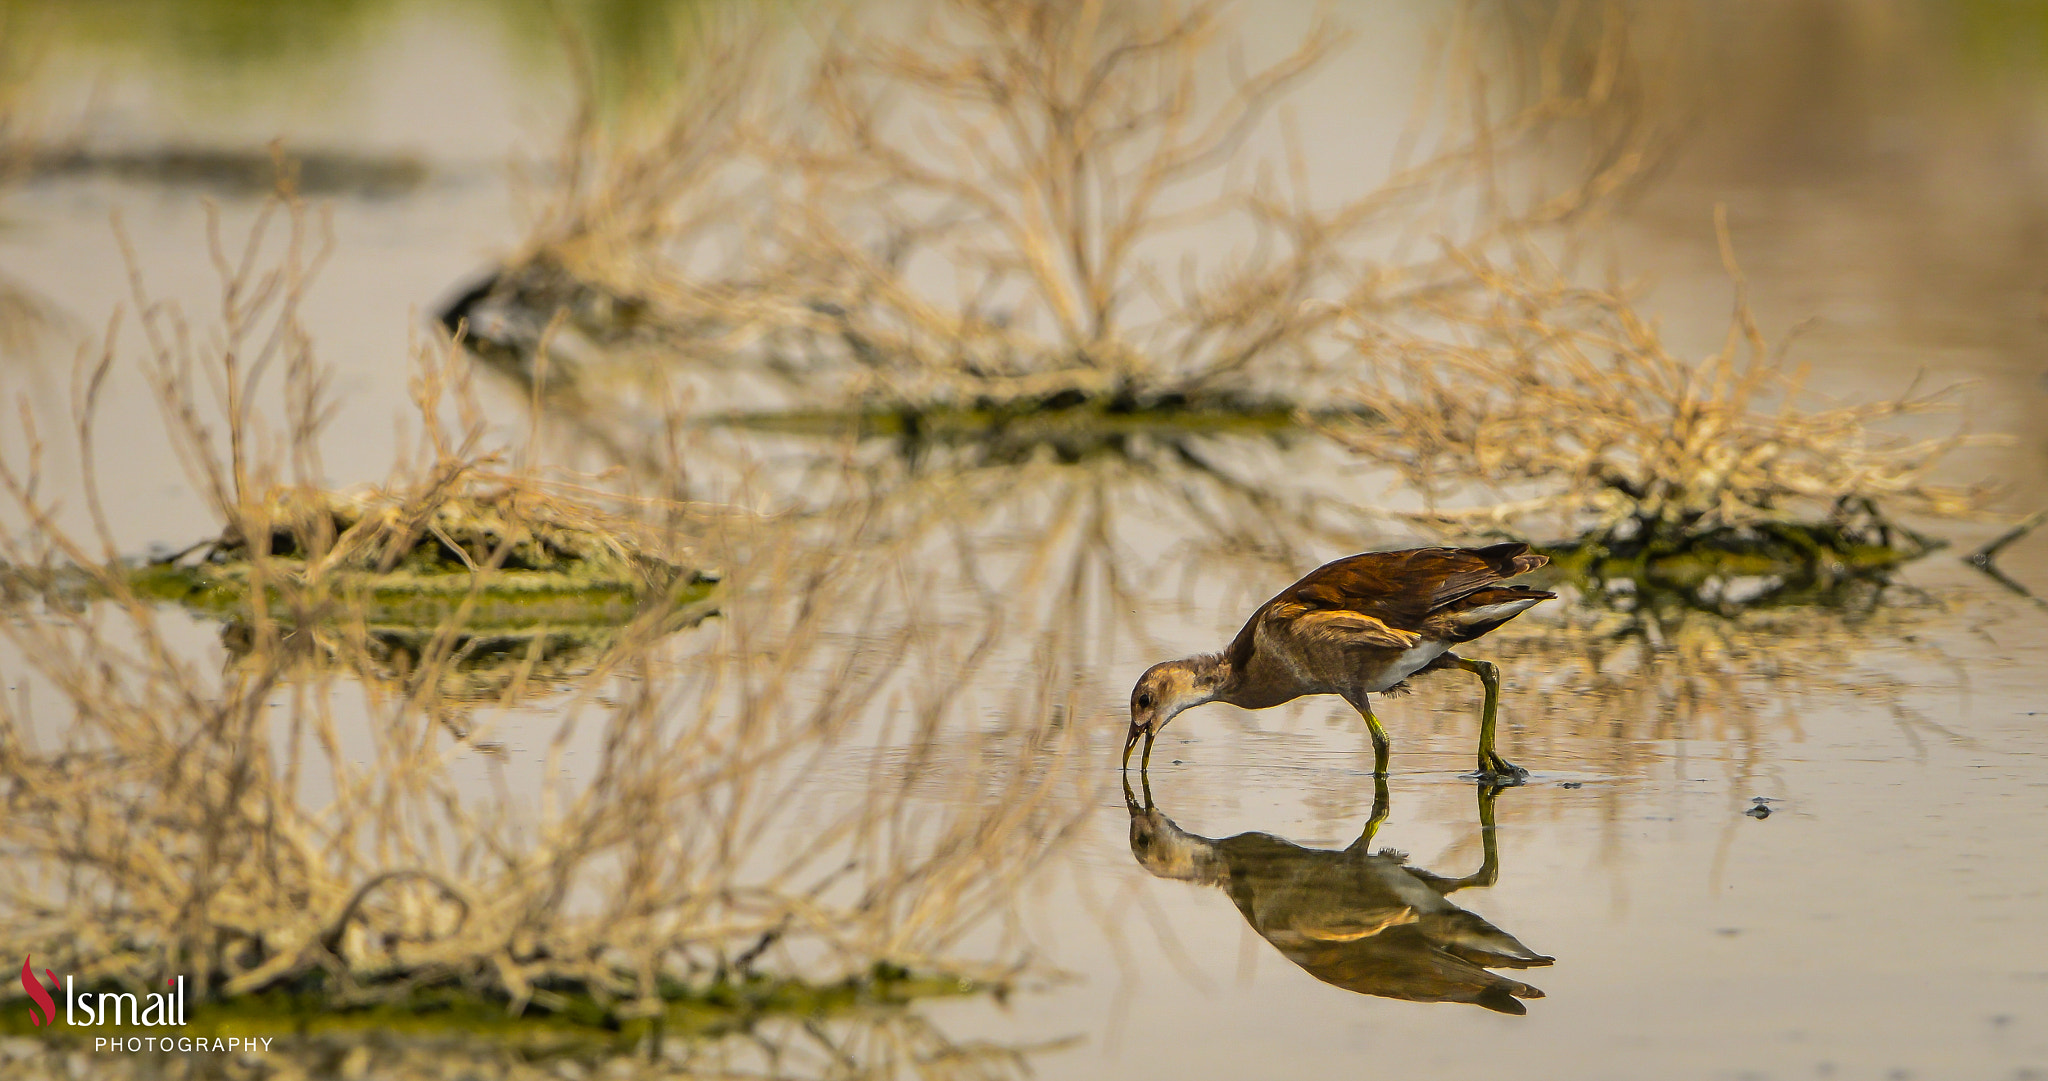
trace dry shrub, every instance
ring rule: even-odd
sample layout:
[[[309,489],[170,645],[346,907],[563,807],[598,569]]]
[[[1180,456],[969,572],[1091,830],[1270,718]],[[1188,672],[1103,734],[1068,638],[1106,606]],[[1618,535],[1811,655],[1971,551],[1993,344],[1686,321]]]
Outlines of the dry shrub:
[[[286,991],[330,1008],[454,993],[521,1011],[592,1009],[613,1022],[658,1013],[677,997],[774,975],[885,984],[900,970],[1011,980],[1020,951],[1001,915],[1022,880],[1072,828],[1078,808],[1063,761],[1088,745],[1090,730],[1044,720],[1075,712],[1076,684],[1058,677],[1011,690],[1006,720],[973,722],[962,696],[993,640],[942,632],[924,610],[915,568],[874,568],[793,532],[747,531],[744,517],[718,518],[721,550],[748,553],[724,586],[723,617],[677,639],[662,610],[641,611],[592,673],[557,694],[546,713],[482,707],[453,735],[435,710],[465,626],[458,611],[399,694],[360,693],[312,664],[293,639],[317,624],[339,552],[350,551],[349,528],[296,564],[248,544],[253,579],[288,597],[281,613],[254,588],[239,613],[240,657],[226,665],[135,590],[97,501],[90,462],[95,395],[114,367],[112,341],[80,374],[75,423],[98,543],[70,536],[37,486],[38,441],[0,476],[26,531],[0,533],[0,559],[25,567],[71,566],[92,577],[97,603],[46,603],[1,622],[24,691],[0,705],[1,945],[94,984],[139,989],[184,973],[202,1001]],[[217,325],[191,328],[174,308],[143,303],[150,371],[186,466],[235,536],[273,538],[282,474],[315,485],[324,375],[295,316],[318,251],[311,216],[291,206],[281,249],[265,246],[277,209],[261,215],[239,257],[214,234],[224,300]],[[438,423],[441,398],[423,390],[426,465],[411,485],[389,488],[394,518],[420,525],[488,461],[476,425],[451,438]],[[287,370],[283,428],[262,425],[257,381],[279,364]],[[850,787],[818,782],[851,761],[867,775]],[[925,767],[935,756],[976,766],[935,778]],[[506,733],[534,750],[516,757],[497,749]]]
[[[269,537],[248,538],[235,526],[207,546],[207,563],[248,563],[257,547],[301,564],[295,572],[305,580],[350,573],[425,587],[443,578],[469,579],[496,570],[525,572],[521,578],[502,576],[493,583],[500,589],[533,589],[537,581],[659,590],[675,578],[678,568],[648,551],[639,522],[567,500],[541,486],[518,483],[519,477],[494,476],[472,464],[471,468],[433,479],[420,490],[373,489],[340,494],[296,489],[277,494],[259,516],[273,525]]]
[[[607,608],[581,621],[540,619],[511,625],[479,625],[474,616],[444,641],[442,628],[411,622],[344,619],[291,630],[282,641],[293,661],[284,678],[296,682],[322,683],[337,669],[367,686],[374,697],[414,698],[467,739],[472,728],[464,719],[478,707],[506,707],[561,696],[633,649],[619,611]],[[233,618],[221,630],[221,642],[231,657],[258,667],[275,661],[257,652],[261,641],[247,622]],[[678,619],[677,629],[692,620]]]
[[[1333,333],[1345,310],[1394,308],[1465,281],[1462,267],[1444,258],[1390,259],[1402,239],[1445,228],[1480,243],[1510,223],[1532,228],[1569,220],[1618,190],[1654,155],[1657,137],[1626,123],[1631,57],[1618,38],[1597,58],[1607,75],[1579,80],[1549,69],[1526,87],[1490,87],[1479,76],[1477,19],[1459,24],[1440,90],[1417,115],[1414,154],[1378,186],[1325,201],[1311,195],[1298,140],[1274,114],[1346,35],[1323,17],[1292,52],[1257,70],[1238,70],[1228,4],[950,0],[899,27],[871,10],[848,10],[824,30],[815,56],[764,47],[746,31],[704,34],[686,66],[704,73],[697,91],[673,97],[670,121],[651,137],[632,138],[581,125],[560,171],[567,180],[524,253],[448,311],[485,342],[512,348],[524,373],[550,331],[557,372],[586,376],[603,354],[643,347],[642,360],[696,359],[809,379],[830,378],[861,402],[893,404],[1097,403],[1120,409],[1247,405],[1274,396],[1300,402],[1347,355]],[[1498,162],[1569,129],[1584,134],[1583,168],[1549,191],[1514,193],[1498,180]],[[1287,161],[1258,163],[1245,147],[1278,136],[1289,148]],[[776,76],[798,69],[802,89],[778,96]]]
[[[487,622],[482,596],[531,601],[543,595],[613,592],[632,598],[677,598],[706,579],[689,535],[706,527],[711,511],[674,500],[639,501],[638,508],[661,511],[656,520],[619,513],[583,478],[551,477],[483,445],[488,427],[465,365],[440,346],[419,346],[411,392],[422,422],[418,445],[397,461],[387,482],[342,494],[319,488],[319,433],[333,407],[298,309],[333,244],[325,223],[294,203],[273,200],[259,211],[238,254],[223,242],[217,214],[209,217],[210,245],[224,298],[217,330],[197,333],[177,307],[152,301],[138,276],[133,295],[149,350],[145,370],[163,410],[179,459],[222,523],[221,533],[146,579],[160,596],[175,584],[193,592],[268,592],[303,625],[313,624],[336,609],[369,606],[375,616],[390,618],[394,595],[415,594],[427,603],[426,623],[457,600],[466,603],[457,623]],[[78,436],[89,450],[94,403],[114,358],[112,328],[105,349],[82,381]],[[256,408],[266,375],[280,368],[283,428],[272,430]],[[275,237],[276,216],[289,207],[283,237]],[[114,542],[103,537],[101,560],[113,560]]]
[[[1733,321],[1724,347],[1697,363],[1674,355],[1622,289],[1576,286],[1527,246],[1512,264],[1465,256],[1471,273],[1485,290],[1442,299],[1400,318],[1363,317],[1356,341],[1366,377],[1353,394],[1383,416],[1380,423],[1330,425],[1325,428],[1364,459],[1391,468],[1427,502],[1412,518],[1440,528],[1528,536],[1535,529],[1555,529],[1569,549],[1642,563],[1697,550],[1772,553],[1793,563],[1849,560],[1860,547],[1878,562],[1924,551],[1924,542],[1895,523],[1898,515],[1961,516],[1980,506],[1987,490],[1936,485],[1929,477],[1965,435],[1920,437],[1889,430],[1884,423],[1945,409],[1950,392],[1909,389],[1894,399],[1862,403],[1827,403],[1806,390],[1806,369],[1767,345],[1751,314],[1731,253],[1727,264],[1737,283]]]

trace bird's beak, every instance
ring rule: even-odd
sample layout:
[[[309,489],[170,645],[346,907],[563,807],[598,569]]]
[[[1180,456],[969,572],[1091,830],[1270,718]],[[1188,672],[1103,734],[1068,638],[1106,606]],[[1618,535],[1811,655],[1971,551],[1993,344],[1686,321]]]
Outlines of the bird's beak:
[[[1141,774],[1149,769],[1149,760],[1156,734],[1155,730],[1134,721],[1128,733],[1123,758],[1123,768],[1127,770],[1131,753],[1141,735],[1145,738],[1144,752],[1141,758]]]

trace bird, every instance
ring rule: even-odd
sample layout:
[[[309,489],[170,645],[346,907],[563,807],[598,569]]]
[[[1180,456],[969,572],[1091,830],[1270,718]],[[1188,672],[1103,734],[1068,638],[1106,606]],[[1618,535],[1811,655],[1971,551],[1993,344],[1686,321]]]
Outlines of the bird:
[[[1321,981],[1359,993],[1414,1001],[1471,1003],[1499,1013],[1526,1014],[1521,1000],[1543,998],[1542,990],[1489,969],[1525,969],[1554,963],[1480,916],[1453,904],[1447,895],[1469,886],[1493,886],[1499,874],[1492,805],[1500,786],[1479,786],[1479,805],[1484,857],[1478,872],[1453,879],[1411,865],[1405,855],[1391,849],[1370,851],[1375,831],[1387,814],[1386,784],[1380,778],[1373,817],[1357,840],[1341,851],[1310,848],[1264,833],[1246,833],[1220,840],[1187,833],[1152,805],[1149,786],[1142,807],[1125,783],[1132,853],[1139,864],[1153,876],[1221,887],[1253,930],[1299,967]]]
[[[1514,784],[1529,774],[1503,758],[1494,749],[1499,689],[1498,668],[1489,661],[1461,659],[1450,647],[1475,640],[1556,593],[1503,583],[1547,564],[1549,558],[1516,541],[1473,548],[1430,547],[1352,555],[1321,566],[1260,605],[1225,650],[1151,665],[1132,688],[1124,769],[1140,736],[1146,740],[1140,773],[1146,772],[1157,733],[1184,709],[1218,701],[1248,709],[1269,708],[1305,695],[1338,694],[1366,719],[1375,750],[1375,777],[1387,774],[1391,743],[1371,707],[1368,695],[1387,691],[1420,672],[1456,668],[1479,676],[1484,693],[1475,775],[1483,780]]]

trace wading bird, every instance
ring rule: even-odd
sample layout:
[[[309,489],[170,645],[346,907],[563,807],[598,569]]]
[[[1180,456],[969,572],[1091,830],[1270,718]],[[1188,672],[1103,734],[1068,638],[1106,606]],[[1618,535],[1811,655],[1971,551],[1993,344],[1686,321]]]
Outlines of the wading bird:
[[[1296,965],[1323,982],[1365,994],[1415,1001],[1472,1003],[1499,1013],[1526,1014],[1520,999],[1544,998],[1542,990],[1488,969],[1522,969],[1549,965],[1554,961],[1447,898],[1458,889],[1493,886],[1499,876],[1493,803],[1501,788],[1483,784],[1477,791],[1484,861],[1478,871],[1464,877],[1445,877],[1411,865],[1403,854],[1389,849],[1371,852],[1374,835],[1389,813],[1386,782],[1380,778],[1372,817],[1357,841],[1341,851],[1309,848],[1260,832],[1218,840],[1187,833],[1153,806],[1148,783],[1142,807],[1125,782],[1131,849],[1139,864],[1154,876],[1221,887],[1254,930]]]
[[[1419,672],[1455,668],[1477,674],[1485,688],[1476,771],[1483,780],[1512,781],[1528,776],[1493,750],[1500,680],[1494,664],[1460,658],[1449,648],[1482,636],[1555,593],[1504,584],[1505,580],[1545,565],[1549,559],[1518,542],[1476,548],[1426,548],[1355,555],[1321,566],[1259,607],[1223,653],[1198,655],[1151,666],[1133,688],[1124,766],[1141,734],[1146,742],[1140,770],[1146,770],[1156,734],[1182,710],[1216,700],[1248,709],[1261,709],[1313,694],[1340,694],[1365,717],[1374,744],[1377,776],[1387,773],[1390,742],[1369,704],[1369,694],[1384,692]]]

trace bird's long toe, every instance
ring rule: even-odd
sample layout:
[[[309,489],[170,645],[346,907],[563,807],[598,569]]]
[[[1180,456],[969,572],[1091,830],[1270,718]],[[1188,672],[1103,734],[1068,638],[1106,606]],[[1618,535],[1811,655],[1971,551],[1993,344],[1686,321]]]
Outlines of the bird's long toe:
[[[1478,768],[1469,777],[1487,784],[1501,786],[1509,786],[1523,783],[1529,777],[1529,771],[1506,760],[1497,754],[1489,752],[1482,757]]]

